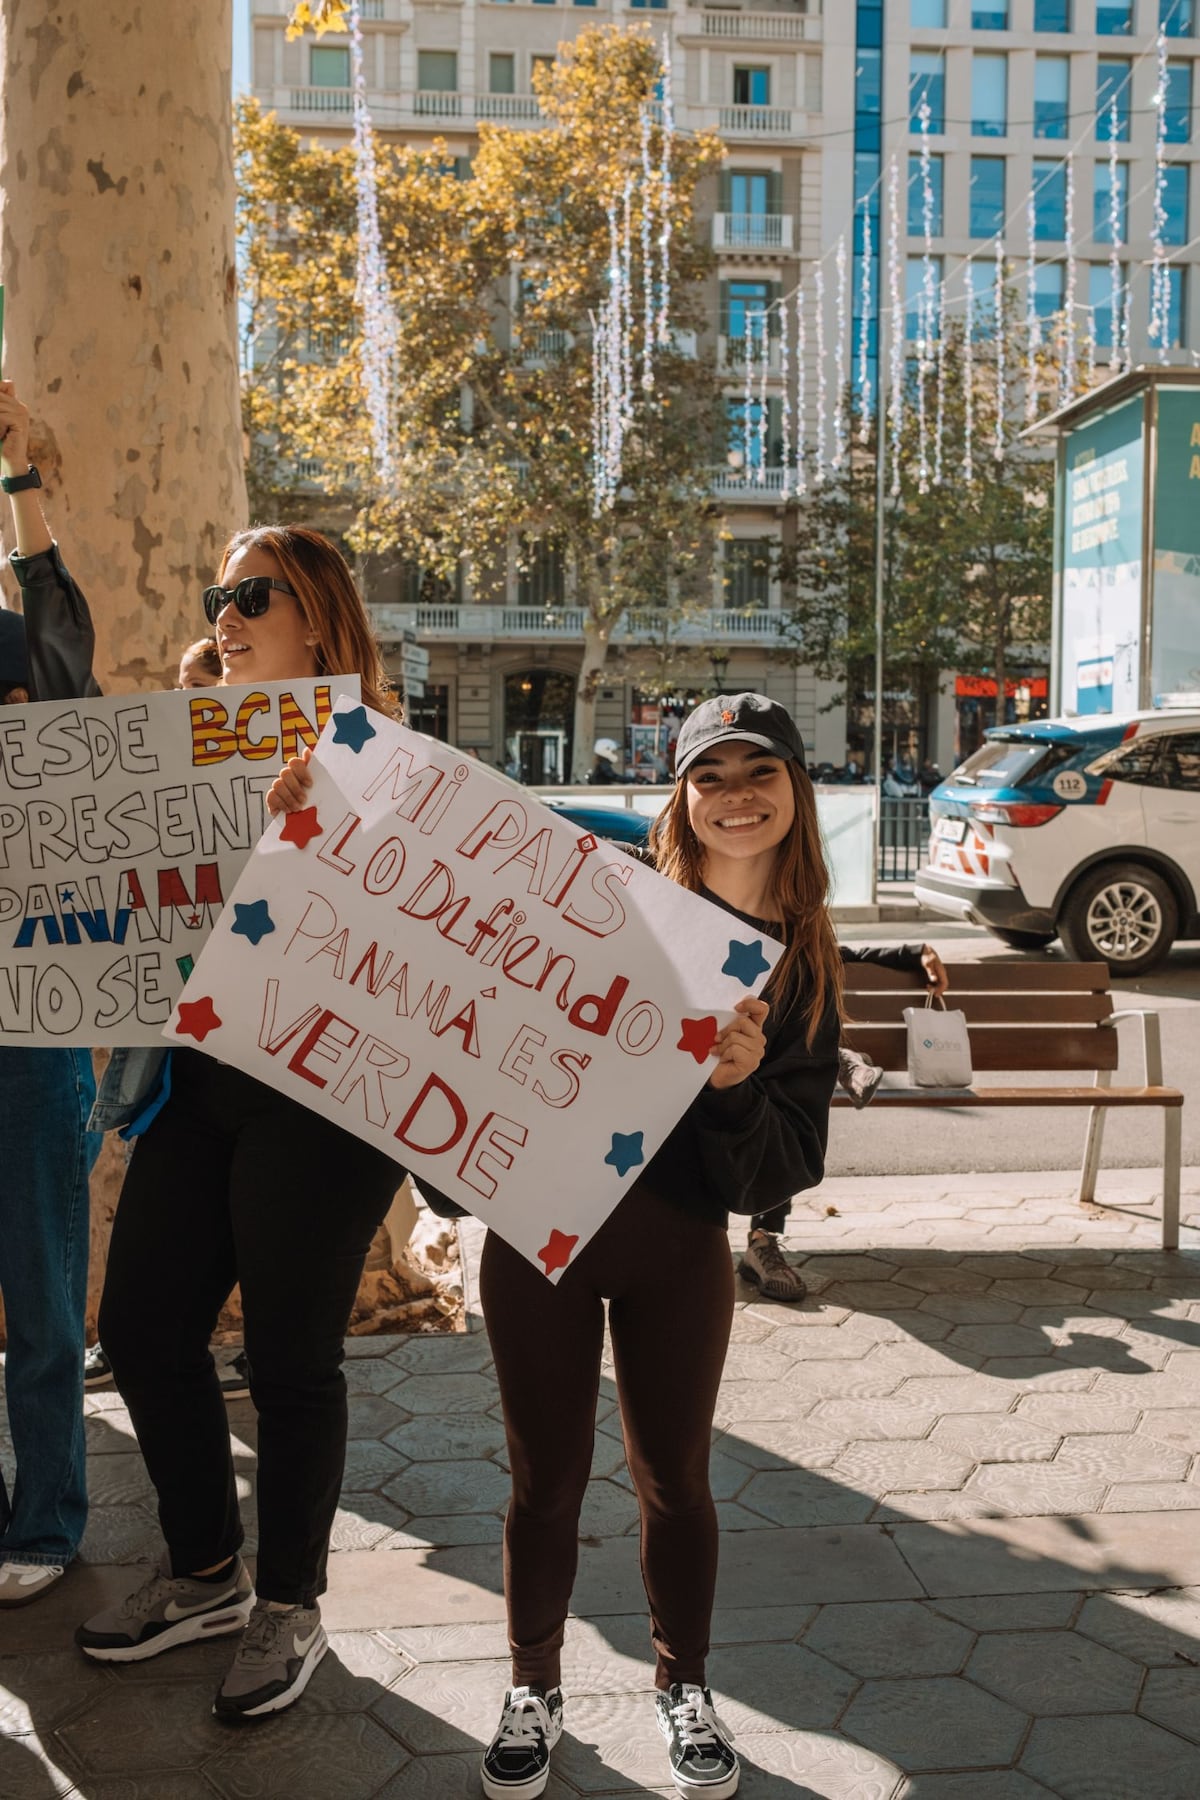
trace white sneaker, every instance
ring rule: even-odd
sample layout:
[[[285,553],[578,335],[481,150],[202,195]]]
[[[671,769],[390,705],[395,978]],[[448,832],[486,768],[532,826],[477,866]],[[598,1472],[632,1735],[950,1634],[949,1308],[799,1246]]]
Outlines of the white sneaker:
[[[16,1607],[26,1605],[39,1597],[64,1574],[63,1566],[6,1561],[0,1564],[0,1607]]]

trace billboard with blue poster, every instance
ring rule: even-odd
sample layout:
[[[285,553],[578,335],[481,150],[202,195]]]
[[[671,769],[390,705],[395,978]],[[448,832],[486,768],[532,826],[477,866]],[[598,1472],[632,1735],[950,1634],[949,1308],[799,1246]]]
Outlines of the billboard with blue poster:
[[[1060,484],[1058,534],[1061,604],[1060,670],[1062,711],[1068,715],[1099,714],[1137,709],[1142,629],[1142,575],[1143,400],[1140,393],[1067,434]]]

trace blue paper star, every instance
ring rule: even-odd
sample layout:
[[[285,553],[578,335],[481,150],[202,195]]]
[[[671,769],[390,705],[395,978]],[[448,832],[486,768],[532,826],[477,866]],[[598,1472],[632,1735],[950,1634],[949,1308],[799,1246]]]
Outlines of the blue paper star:
[[[257,946],[261,939],[275,930],[275,924],[270,914],[267,900],[261,899],[250,903],[234,903],[235,922],[231,928],[231,933],[245,936],[252,945]]]
[[[730,939],[728,956],[720,972],[737,978],[747,988],[752,987],[759,976],[769,971],[771,965],[763,954],[760,939],[749,943]]]
[[[631,1169],[645,1162],[643,1147],[643,1131],[638,1131],[628,1134],[613,1132],[611,1149],[604,1159],[605,1163],[613,1166],[622,1178]]]
[[[366,708],[359,706],[334,715],[334,743],[346,745],[357,755],[376,733],[368,718]]]

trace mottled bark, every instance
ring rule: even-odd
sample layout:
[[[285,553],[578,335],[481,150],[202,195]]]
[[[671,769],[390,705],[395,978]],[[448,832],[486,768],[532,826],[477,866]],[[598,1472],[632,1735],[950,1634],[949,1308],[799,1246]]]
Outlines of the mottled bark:
[[[201,633],[200,589],[212,580],[223,541],[247,520],[237,373],[231,89],[232,0],[70,0],[48,8],[43,0],[0,0],[0,276],[6,287],[4,370],[34,414],[33,454],[42,471],[51,526],[92,607],[97,629],[96,675],[106,692],[173,685],[180,649]],[[92,1314],[124,1162],[124,1146],[110,1138],[93,1179]],[[12,544],[6,506],[0,531],[6,551]]]
[[[573,727],[573,761],[571,780],[578,785],[585,782],[593,766],[593,747],[595,739],[595,717],[597,693],[603,682],[611,626],[609,622],[600,625],[588,611],[584,613],[584,652],[577,680]]]
[[[0,135],[0,269],[6,289],[4,369],[34,413],[34,454],[42,470],[51,525],[96,614],[98,679],[108,692],[171,685],[181,648],[201,633],[199,591],[213,576],[221,545],[247,518],[238,391],[231,100],[232,0],[73,0],[48,8],[42,0],[0,0],[0,69],[5,97]]]

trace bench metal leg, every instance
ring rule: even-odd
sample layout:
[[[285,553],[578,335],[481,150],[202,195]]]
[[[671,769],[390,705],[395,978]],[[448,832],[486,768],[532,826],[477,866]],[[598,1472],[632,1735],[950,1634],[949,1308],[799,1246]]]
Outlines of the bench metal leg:
[[[1163,1250],[1177,1250],[1179,1244],[1181,1167],[1182,1107],[1169,1107],[1164,1110],[1164,1150],[1163,1183],[1162,1244]]]
[[[1080,1204],[1094,1201],[1102,1147],[1107,1108],[1095,1107],[1089,1111],[1088,1123],[1078,1197]],[[1111,1086],[1112,1071],[1097,1071],[1095,1085],[1099,1087]]]

